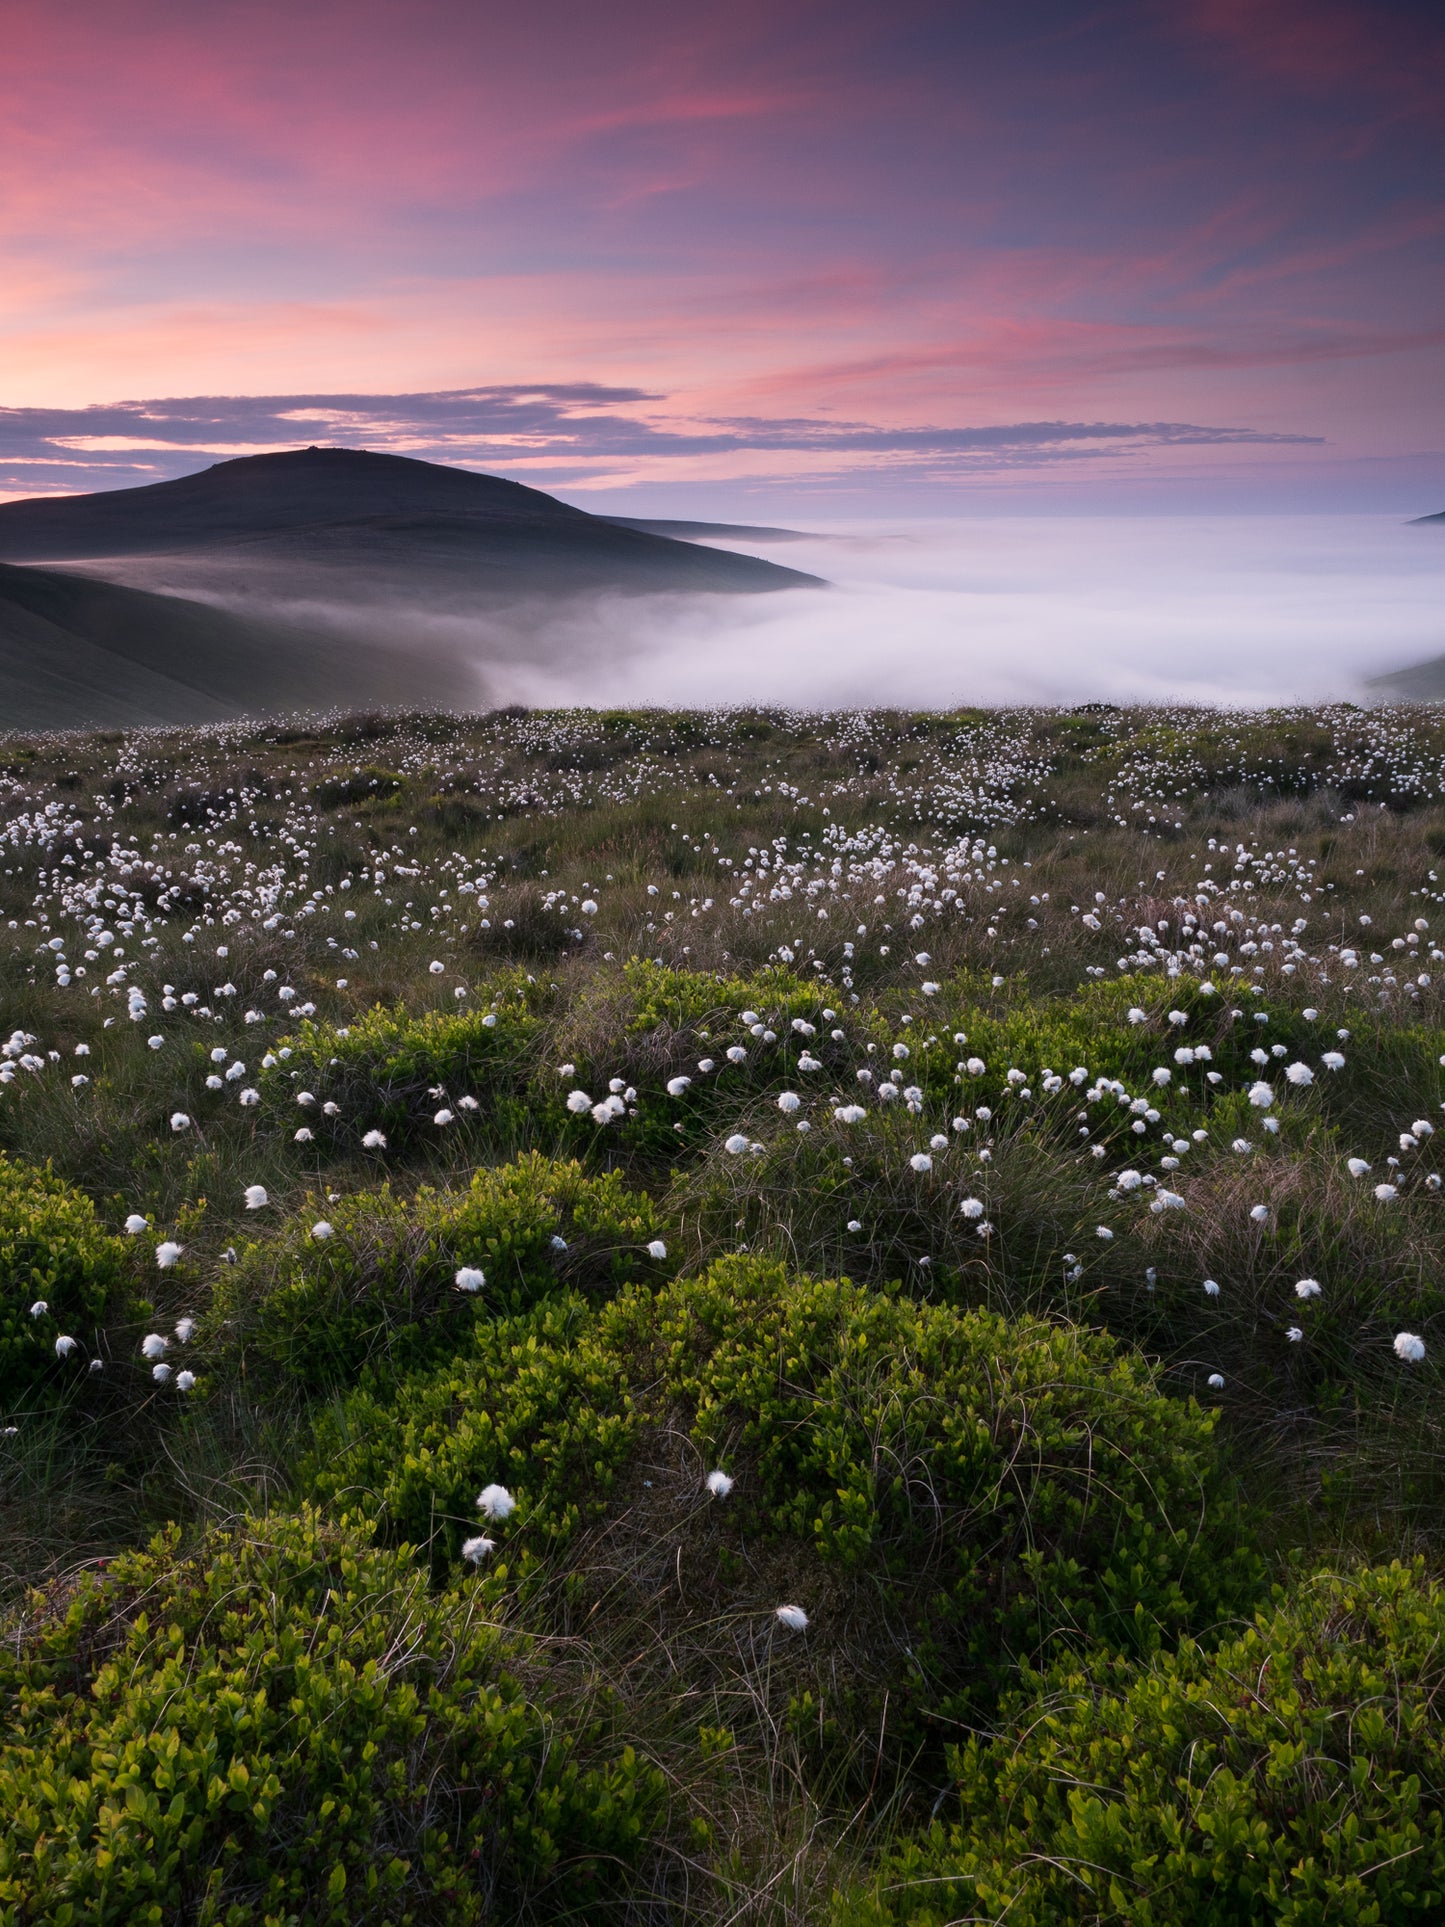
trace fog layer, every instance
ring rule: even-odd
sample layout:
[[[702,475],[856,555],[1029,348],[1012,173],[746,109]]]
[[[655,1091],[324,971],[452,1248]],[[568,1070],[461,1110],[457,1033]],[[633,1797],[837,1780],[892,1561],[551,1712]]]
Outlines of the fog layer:
[[[851,525],[787,547],[788,563],[830,579],[834,588],[748,598],[695,597],[617,598],[524,622],[521,635],[495,620],[471,629],[483,699],[540,704],[694,704],[764,702],[804,706],[1170,700],[1249,705],[1360,696],[1367,678],[1445,651],[1445,528],[1407,526],[1386,517],[1012,518],[924,524]],[[466,651],[468,624],[448,624],[450,645]]]

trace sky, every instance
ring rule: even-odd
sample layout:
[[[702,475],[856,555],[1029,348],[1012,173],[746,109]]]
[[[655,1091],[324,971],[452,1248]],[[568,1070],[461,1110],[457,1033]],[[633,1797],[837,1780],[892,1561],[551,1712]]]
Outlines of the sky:
[[[0,496],[135,485],[242,454],[315,442],[369,446],[508,473],[591,507],[759,520],[960,513],[1361,510],[1401,516],[1445,509],[1445,9],[1413,0],[888,0],[607,0],[285,0],[70,0],[61,8],[0,0]]]

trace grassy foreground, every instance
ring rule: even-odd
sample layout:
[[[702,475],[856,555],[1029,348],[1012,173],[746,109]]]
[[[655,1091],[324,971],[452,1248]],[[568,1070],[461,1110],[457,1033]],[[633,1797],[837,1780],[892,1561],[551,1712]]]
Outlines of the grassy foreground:
[[[1445,1918],[1445,1441],[1442,1437],[1445,727],[1439,710],[411,715],[0,742],[0,1923],[908,1923],[1387,1923]]]

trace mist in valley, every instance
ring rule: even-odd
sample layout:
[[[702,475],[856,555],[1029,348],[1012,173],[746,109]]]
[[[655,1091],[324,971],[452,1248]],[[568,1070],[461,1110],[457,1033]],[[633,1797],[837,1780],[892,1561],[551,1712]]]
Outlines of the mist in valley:
[[[213,596],[236,607],[266,606],[295,625],[356,637],[369,651],[398,651],[415,666],[419,688],[442,689],[465,706],[774,703],[799,707],[1166,701],[1247,705],[1378,697],[1368,681],[1445,651],[1445,531],[1381,516],[1026,518],[856,523],[817,530],[801,542],[754,547],[827,580],[830,587],[745,596],[676,594],[474,597],[448,592],[393,600],[382,587],[338,600],[334,573],[319,573],[308,591],[293,573],[283,598]]]

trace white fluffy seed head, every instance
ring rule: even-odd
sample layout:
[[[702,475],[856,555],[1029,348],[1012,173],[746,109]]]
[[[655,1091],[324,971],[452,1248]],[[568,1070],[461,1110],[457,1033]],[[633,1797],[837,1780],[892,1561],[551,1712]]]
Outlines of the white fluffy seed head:
[[[269,1204],[268,1194],[264,1186],[257,1184],[245,1187],[244,1197],[246,1208],[251,1211],[263,1208]]]
[[[505,1486],[493,1483],[486,1486],[479,1494],[476,1502],[478,1507],[487,1518],[497,1521],[506,1520],[515,1509],[516,1502],[513,1496]]]
[[[1424,1340],[1417,1335],[1403,1331],[1394,1336],[1393,1348],[1396,1355],[1402,1362],[1417,1363],[1424,1359],[1426,1351]]]
[[[726,1498],[734,1487],[734,1479],[724,1471],[716,1469],[708,1473],[705,1482],[706,1490],[715,1498]]]
[[[794,1604],[783,1604],[775,1608],[775,1617],[788,1630],[800,1633],[806,1631],[809,1623],[808,1616],[804,1609]]]
[[[479,1565],[495,1550],[495,1541],[487,1537],[479,1535],[464,1539],[461,1548],[461,1557],[470,1564]]]
[[[454,1281],[455,1287],[467,1293],[478,1293],[485,1285],[485,1274],[481,1269],[464,1265],[456,1271]]]

